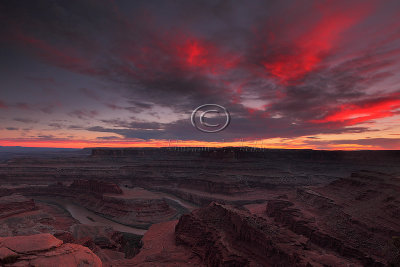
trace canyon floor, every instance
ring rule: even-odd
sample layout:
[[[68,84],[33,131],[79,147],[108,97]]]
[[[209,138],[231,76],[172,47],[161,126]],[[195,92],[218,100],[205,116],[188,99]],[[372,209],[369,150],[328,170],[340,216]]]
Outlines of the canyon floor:
[[[339,151],[283,150],[243,148],[162,148],[118,149],[97,148],[80,150],[27,152],[22,150],[5,152],[0,150],[0,265],[5,266],[400,266],[400,151]]]

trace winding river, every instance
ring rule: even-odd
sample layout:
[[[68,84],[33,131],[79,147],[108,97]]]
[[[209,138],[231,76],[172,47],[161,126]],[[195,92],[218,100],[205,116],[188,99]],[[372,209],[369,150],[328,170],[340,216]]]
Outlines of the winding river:
[[[103,217],[81,206],[76,204],[69,200],[64,198],[41,198],[41,197],[36,200],[50,204],[56,205],[61,207],[65,210],[69,212],[71,216],[77,220],[82,224],[94,226],[110,226],[117,231],[130,233],[138,235],[143,235],[147,230],[132,227],[121,224]],[[165,198],[175,202],[179,205],[191,211],[191,210],[195,209],[195,206],[189,203],[178,198],[173,195],[161,192],[150,192],[144,189],[140,188],[136,188],[132,189],[124,188],[124,195],[128,197],[140,195],[145,198],[148,197],[154,197]]]
[[[80,223],[93,226],[109,226],[113,227],[113,229],[117,231],[130,233],[138,235],[143,235],[147,230],[130,227],[110,220],[100,216],[92,212],[81,206],[75,204],[67,200],[58,198],[52,198],[51,201],[41,199],[41,201],[53,204],[55,203],[60,206],[66,210],[70,213],[72,217],[79,221]]]

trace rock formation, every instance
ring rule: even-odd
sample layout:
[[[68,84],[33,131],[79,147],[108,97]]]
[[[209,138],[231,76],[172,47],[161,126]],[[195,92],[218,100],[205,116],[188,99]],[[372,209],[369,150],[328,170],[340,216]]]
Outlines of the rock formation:
[[[121,189],[117,184],[110,182],[94,180],[74,180],[74,182],[69,187],[75,190],[85,191],[103,194],[105,193],[118,194],[122,194],[122,190]]]
[[[170,221],[152,225],[142,239],[143,246],[135,257],[131,259],[120,260],[112,262],[112,266],[124,267],[131,266],[156,267],[162,267],[193,266],[200,267],[205,266],[197,255],[193,254],[190,249],[184,246],[177,245],[175,241],[175,227],[178,221]]]
[[[310,251],[306,245],[306,240],[301,238],[285,229],[281,229],[266,219],[252,215],[247,212],[236,209],[230,206],[213,203],[207,207],[197,210],[188,215],[183,215],[176,226],[176,242],[191,248],[193,253],[200,256],[204,264],[208,266],[306,266],[318,265],[325,262],[326,264],[339,263],[357,264],[357,260],[349,260],[331,252],[326,253],[325,258],[316,256],[315,252]]]
[[[353,244],[340,239],[333,234],[324,231],[318,228],[313,219],[305,217],[300,210],[295,208],[293,203],[283,200],[272,200],[268,202],[266,210],[267,215],[274,218],[275,222],[286,227],[293,232],[299,235],[301,235],[307,238],[308,242],[318,246],[326,250],[334,252],[341,256],[358,260],[363,266],[385,266],[382,262],[377,261],[360,250],[351,246]]]
[[[275,150],[243,148],[174,148],[150,149],[95,149],[91,156],[74,154],[57,157],[16,157],[0,163],[0,236],[7,237],[49,233],[65,243],[49,250],[54,251],[66,245],[82,245],[97,255],[105,266],[346,266],[371,266],[394,265],[399,262],[400,210],[400,154],[396,151],[351,151]],[[7,247],[1,247],[0,252],[6,254],[14,251]]]
[[[19,194],[13,194],[8,196],[0,197],[0,218],[4,218],[9,216],[12,215],[29,211],[35,210],[36,208],[34,201],[23,196]]]
[[[102,264],[99,258],[88,248],[75,244],[65,244],[60,240],[49,234],[37,234],[39,235],[27,236],[23,236],[0,238],[0,262],[2,265],[13,266],[61,266],[83,266],[100,267]]]

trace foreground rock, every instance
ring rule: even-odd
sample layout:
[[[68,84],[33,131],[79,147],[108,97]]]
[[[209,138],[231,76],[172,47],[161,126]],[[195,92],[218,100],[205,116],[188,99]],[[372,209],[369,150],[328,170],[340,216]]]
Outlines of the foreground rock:
[[[114,260],[128,258],[133,258],[140,251],[141,243],[141,238],[142,236],[114,231],[112,227],[98,226],[90,226],[82,224],[77,224],[71,227],[72,239],[68,242],[80,244],[89,248],[101,259],[103,263],[107,262],[111,262]]]
[[[0,237],[17,236],[26,236],[44,233],[49,233],[56,236],[68,232],[71,226],[78,223],[68,212],[59,207],[52,205],[48,205],[41,202],[35,202],[35,210],[29,210],[16,214],[11,215],[4,218],[0,218]]]
[[[0,262],[2,265],[7,264],[7,266],[58,266],[62,263],[63,266],[103,266],[100,260],[89,248],[74,244],[63,244],[63,242],[50,234],[40,234],[36,235],[0,238]]]
[[[152,225],[142,238],[143,246],[138,254],[132,259],[114,261],[110,266],[130,266],[153,267],[168,267],[199,266],[197,267],[205,266],[197,255],[193,254],[189,248],[175,244],[175,227],[177,223],[176,220]]]

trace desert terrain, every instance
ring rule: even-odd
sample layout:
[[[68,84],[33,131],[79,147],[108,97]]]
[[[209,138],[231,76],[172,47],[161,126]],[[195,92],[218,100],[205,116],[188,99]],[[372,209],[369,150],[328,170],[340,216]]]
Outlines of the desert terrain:
[[[240,148],[168,148],[109,149],[103,148],[63,151],[46,151],[0,150],[0,263],[4,266],[53,266],[63,262],[65,266],[400,266],[400,151],[332,151],[260,149],[244,147]]]

